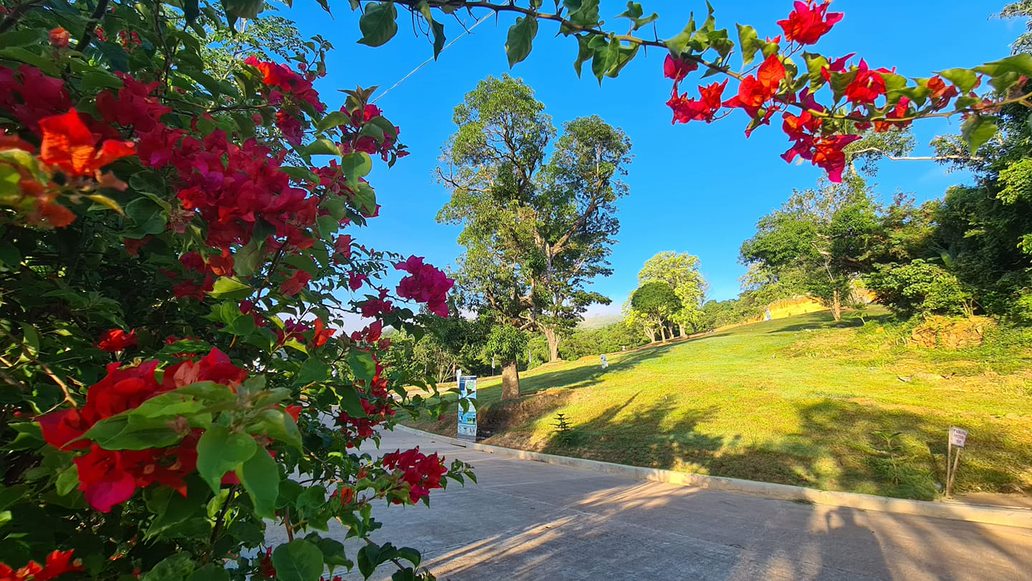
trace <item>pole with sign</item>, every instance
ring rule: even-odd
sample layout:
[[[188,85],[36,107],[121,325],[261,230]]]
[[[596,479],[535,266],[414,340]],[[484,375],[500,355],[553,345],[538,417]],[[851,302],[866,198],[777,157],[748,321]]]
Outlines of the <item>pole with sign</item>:
[[[463,376],[460,369],[456,376],[459,394],[457,433],[459,439],[475,441],[477,434],[476,387],[476,376]]]
[[[952,490],[961,451],[965,446],[968,433],[967,431],[958,427],[950,427],[949,429],[946,465],[947,470],[946,479],[945,495],[947,498],[952,496]]]

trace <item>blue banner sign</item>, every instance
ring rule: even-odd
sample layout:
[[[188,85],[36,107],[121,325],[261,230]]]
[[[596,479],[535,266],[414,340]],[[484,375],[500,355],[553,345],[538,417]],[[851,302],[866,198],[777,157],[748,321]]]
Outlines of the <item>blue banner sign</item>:
[[[477,434],[476,387],[476,376],[463,376],[460,372],[457,376],[459,395],[457,434],[460,439],[475,441]]]

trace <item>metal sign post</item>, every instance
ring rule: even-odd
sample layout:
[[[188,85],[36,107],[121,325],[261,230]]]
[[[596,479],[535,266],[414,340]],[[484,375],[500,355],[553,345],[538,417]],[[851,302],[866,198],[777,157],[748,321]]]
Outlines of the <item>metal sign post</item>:
[[[948,498],[952,496],[952,490],[961,452],[965,446],[968,433],[967,431],[958,427],[950,427],[949,429],[947,454],[946,463],[947,472],[946,477],[945,496]]]
[[[477,434],[476,385],[476,376],[463,376],[460,369],[456,376],[459,394],[457,433],[458,438],[475,442]]]

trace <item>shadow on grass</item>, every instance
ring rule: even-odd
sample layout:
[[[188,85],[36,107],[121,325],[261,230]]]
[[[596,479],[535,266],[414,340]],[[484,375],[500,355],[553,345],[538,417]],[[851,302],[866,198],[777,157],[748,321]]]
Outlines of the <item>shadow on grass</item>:
[[[671,397],[645,409],[633,407],[636,396],[607,408],[602,414],[581,424],[575,416],[566,418],[575,427],[566,434],[555,433],[539,450],[550,453],[646,467],[694,471],[726,477],[925,500],[933,499],[940,493],[945,471],[947,420],[927,417],[901,410],[888,410],[845,401],[826,400],[797,406],[802,428],[796,435],[758,445],[742,445],[739,436],[715,436],[699,432],[698,425],[715,415],[717,408],[686,409]],[[1008,441],[1007,437],[985,424],[972,429],[972,444],[962,459],[955,486],[957,491],[986,489],[1019,493],[1030,484],[1022,479],[1022,467],[1032,465],[1032,452]],[[544,408],[534,421],[552,413]],[[503,438],[501,444],[520,444]]]

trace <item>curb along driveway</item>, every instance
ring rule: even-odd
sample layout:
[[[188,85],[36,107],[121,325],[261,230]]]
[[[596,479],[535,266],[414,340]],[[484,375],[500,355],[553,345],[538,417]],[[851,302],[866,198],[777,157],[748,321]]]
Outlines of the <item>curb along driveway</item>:
[[[449,459],[459,458],[474,465],[480,484],[463,487],[451,481],[447,490],[431,492],[431,507],[378,506],[374,513],[385,525],[373,538],[421,549],[425,565],[442,580],[513,579],[596,579],[613,580],[706,579],[735,580],[770,579],[913,579],[1032,580],[1032,530],[1019,528],[766,499],[747,495],[635,480],[628,477],[504,457],[462,447],[425,435],[400,431],[383,435],[382,452],[418,446],[425,452],[437,451]],[[390,570],[385,565],[375,578],[389,578]]]

